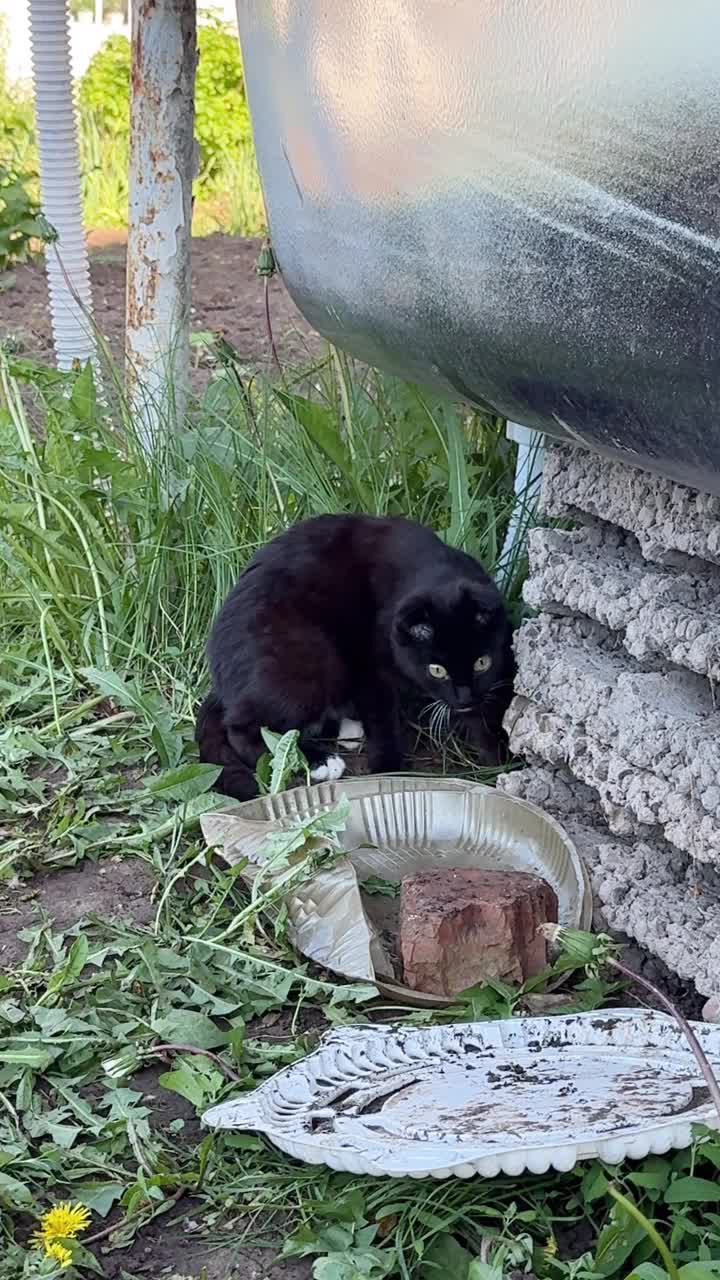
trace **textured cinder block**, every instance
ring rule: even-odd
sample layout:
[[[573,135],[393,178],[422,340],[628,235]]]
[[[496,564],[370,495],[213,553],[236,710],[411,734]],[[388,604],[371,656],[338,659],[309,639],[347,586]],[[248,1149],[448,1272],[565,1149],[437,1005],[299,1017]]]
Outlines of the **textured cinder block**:
[[[554,618],[543,615],[524,624],[515,640],[518,663],[516,693],[568,719],[576,731],[581,730],[608,747],[608,768],[614,756],[633,768],[644,769],[668,781],[679,794],[696,798],[706,811],[720,814],[720,794],[716,794],[720,767],[720,716],[710,683],[693,673],[671,669],[663,670],[655,659],[641,664],[630,659],[618,645],[617,638],[598,625],[573,618]],[[512,732],[513,716],[510,710],[507,722]]]
[[[708,995],[720,991],[720,874],[713,868],[701,866],[663,840],[614,839],[602,829],[592,791],[561,767],[534,766],[499,779],[500,788],[510,793],[539,803],[562,822],[588,868],[595,900],[594,928],[609,928],[633,939],[684,978],[693,981],[701,994]]]
[[[524,592],[527,603],[541,610],[564,613],[579,613],[618,633],[626,652],[639,660],[655,655],[713,680],[720,680],[720,567],[688,560],[685,567],[651,565],[643,558],[636,538],[610,526],[599,524],[567,532],[544,529],[534,530],[530,537],[530,574]]]
[[[641,842],[598,840],[597,859],[591,872],[594,890],[601,910],[611,928],[624,932],[661,959],[681,977],[692,979],[701,994],[709,995],[720,988],[720,900],[716,884],[705,888],[690,859],[680,866],[676,851],[666,844],[652,844]]]
[[[720,819],[716,813],[710,814],[690,795],[683,794],[648,770],[639,768],[607,743],[593,737],[586,723],[579,723],[526,699],[516,698],[508,713],[513,751],[533,761],[546,761],[556,766],[565,766],[596,794],[605,820],[616,834],[634,834],[645,828],[651,838],[655,828],[677,847],[698,860],[720,864]]]
[[[720,498],[705,494],[621,463],[609,461],[587,450],[553,443],[546,446],[542,492],[543,509],[549,516],[563,516],[587,513],[636,534],[644,557],[660,562],[676,551],[720,564]]]
[[[551,813],[562,822],[569,820],[580,820],[585,825],[603,826],[603,819],[596,793],[588,786],[581,782],[565,767],[541,764],[520,769],[500,776],[497,781],[498,789],[508,794],[535,804]]]
[[[529,767],[500,781],[501,788],[532,800],[556,815],[575,841],[592,877],[596,923],[626,933],[684,978],[692,978],[701,994],[720,993],[720,718],[714,688],[720,677],[720,499],[571,446],[552,443],[546,448],[543,501],[547,515],[575,519],[580,527],[567,531],[540,529],[532,533],[526,602],[543,612],[523,626],[516,640],[518,667],[515,698],[505,718],[513,749],[527,759]]]

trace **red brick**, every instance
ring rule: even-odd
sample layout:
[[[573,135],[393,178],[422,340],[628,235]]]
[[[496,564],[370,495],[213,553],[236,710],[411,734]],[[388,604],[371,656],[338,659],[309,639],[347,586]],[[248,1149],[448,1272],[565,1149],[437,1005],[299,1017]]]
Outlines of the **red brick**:
[[[400,903],[400,941],[405,984],[415,990],[450,996],[491,978],[520,982],[540,972],[546,965],[546,941],[538,932],[538,925],[557,921],[557,898],[551,887],[540,878],[523,872],[470,869],[446,869],[409,876],[402,881]]]

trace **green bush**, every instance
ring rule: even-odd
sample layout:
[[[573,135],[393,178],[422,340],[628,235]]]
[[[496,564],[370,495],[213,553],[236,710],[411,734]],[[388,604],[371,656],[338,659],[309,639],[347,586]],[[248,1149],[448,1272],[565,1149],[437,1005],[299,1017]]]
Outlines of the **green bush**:
[[[0,90],[0,164],[18,171],[37,170],[34,109],[31,96],[13,91],[12,93]]]
[[[201,151],[201,182],[212,182],[222,169],[224,161],[235,158],[252,136],[245,94],[238,39],[225,29],[220,22],[199,26],[198,37],[199,62],[196,79],[195,112],[195,132]]]
[[[129,135],[130,73],[131,62],[129,41],[123,35],[114,35],[109,38],[94,56],[80,82],[78,99],[81,112],[90,114],[102,131],[112,135]]]
[[[0,272],[4,272],[14,264],[27,258],[30,251],[30,243],[33,238],[42,239],[44,234],[44,225],[40,218],[40,209],[27,188],[28,177],[0,165]]]
[[[238,41],[219,21],[211,21],[200,26],[198,32],[199,59],[196,80],[196,113],[195,132],[200,148],[201,159],[200,186],[210,187],[220,174],[225,162],[237,156],[251,137]],[[116,35],[109,39],[94,57],[80,83],[79,100],[81,111],[91,114],[100,130],[116,136],[127,135],[129,131],[130,45],[124,36]]]

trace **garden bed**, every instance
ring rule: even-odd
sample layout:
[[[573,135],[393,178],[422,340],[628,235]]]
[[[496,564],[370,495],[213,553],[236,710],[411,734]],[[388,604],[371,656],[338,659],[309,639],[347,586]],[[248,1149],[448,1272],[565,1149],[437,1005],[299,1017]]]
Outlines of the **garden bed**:
[[[217,234],[192,240],[192,333],[219,332],[237,352],[241,364],[263,368],[270,357],[264,305],[264,285],[255,270],[260,240]],[[53,360],[47,284],[42,260],[13,268],[14,284],[0,292],[0,340],[12,339],[19,354]],[[126,237],[123,231],[92,232],[89,238],[91,276],[95,323],[108,341],[115,360],[121,361],[124,346]],[[269,284],[271,316],[277,349],[284,363],[304,365],[319,352],[319,342],[294,305],[277,275]],[[200,349],[196,348],[195,384],[200,386],[207,380]]]

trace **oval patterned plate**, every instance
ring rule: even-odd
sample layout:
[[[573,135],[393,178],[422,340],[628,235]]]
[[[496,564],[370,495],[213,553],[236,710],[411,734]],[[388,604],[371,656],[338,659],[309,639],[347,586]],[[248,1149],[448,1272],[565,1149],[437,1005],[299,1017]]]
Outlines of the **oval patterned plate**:
[[[210,1108],[202,1120],[213,1127],[259,1131],[286,1153],[305,1162],[359,1174],[445,1178],[567,1170],[580,1160],[597,1157],[611,1163],[690,1145],[693,1124],[720,1125],[692,1053],[674,1020],[652,1011],[627,1009],[545,1018],[530,1018],[426,1028],[357,1027],[331,1031],[314,1053],[271,1078],[253,1092]],[[720,1027],[693,1024],[714,1067],[720,1070]]]

